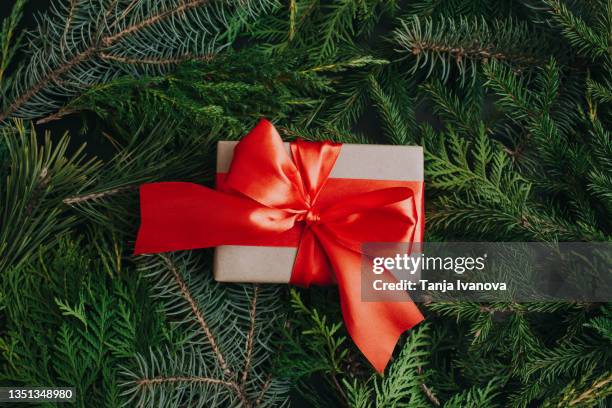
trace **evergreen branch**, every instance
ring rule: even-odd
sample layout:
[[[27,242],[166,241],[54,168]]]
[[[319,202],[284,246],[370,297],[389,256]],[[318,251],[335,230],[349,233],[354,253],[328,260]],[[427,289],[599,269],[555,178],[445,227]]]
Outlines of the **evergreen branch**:
[[[588,370],[608,362],[610,358],[609,350],[599,349],[595,344],[575,340],[572,342],[566,342],[553,349],[545,349],[540,351],[531,357],[527,365],[526,375],[530,378],[539,378],[545,381],[550,381],[562,375],[576,375],[580,369]]]
[[[98,52],[98,49],[91,47],[79,53],[62,65],[51,71],[46,73],[31,87],[24,92],[16,99],[5,109],[0,113],[0,124],[13,115],[23,104],[30,100],[44,88],[53,83],[58,84],[61,77],[79,64],[87,60]]]
[[[257,407],[261,405],[263,400],[264,395],[266,394],[272,383],[272,377],[270,374],[264,383],[255,402],[255,406]]]
[[[441,403],[432,390],[425,382],[421,382],[420,386],[423,392],[429,401],[435,406],[441,406]],[[423,375],[423,370],[420,366],[417,370],[418,375]]]
[[[420,406],[426,406],[427,402],[423,399],[422,394],[423,374],[418,371],[424,364],[425,359],[428,355],[427,347],[429,338],[428,333],[429,327],[422,324],[412,330],[409,335],[406,343],[403,347],[398,358],[394,361],[385,377],[378,382],[375,382],[376,400],[376,406],[381,407],[391,407],[403,405],[419,407]]]
[[[240,392],[236,387],[236,383],[221,380],[213,378],[203,377],[170,376],[172,377],[165,377],[143,378],[137,380],[136,383],[141,387],[156,386],[166,384],[187,383],[185,384],[202,383],[217,385],[221,385],[231,389],[236,392]]]
[[[0,289],[11,306],[3,311],[4,330],[0,334],[0,350],[3,363],[2,383],[62,386],[68,384],[81,390],[72,404],[81,408],[107,406],[110,401],[114,407],[121,405],[116,379],[119,365],[128,363],[133,357],[133,353],[141,346],[145,349],[158,343],[163,335],[158,313],[142,295],[146,289],[136,273],[110,275],[101,260],[110,248],[97,239],[100,248],[84,243],[85,233],[79,241],[70,240],[65,236],[52,246],[41,246],[36,249],[37,256],[1,273]]]
[[[608,32],[598,33],[591,29],[587,23],[577,16],[572,13],[562,1],[558,0],[542,0],[548,6],[549,10],[553,17],[553,21],[557,23],[562,29],[562,32],[572,45],[578,48],[578,52],[591,57],[595,58],[603,56],[612,56],[609,43]]]
[[[165,262],[168,269],[169,269],[177,284],[183,297],[188,303],[194,316],[211,347],[224,374],[228,377],[233,377],[233,373],[230,369],[223,355],[220,350],[216,340],[211,331],[201,311],[183,279],[175,266],[170,259],[170,258],[164,255],[159,255]],[[246,396],[240,391],[240,396],[243,401],[246,401]],[[242,390],[236,383],[235,386],[236,390]]]
[[[569,406],[575,406],[580,405],[586,403],[592,403],[597,398],[602,398],[607,396],[612,395],[612,388],[610,385],[612,382],[612,373],[608,375],[595,381],[589,388],[585,390],[578,396],[574,399],[569,402]]]
[[[186,2],[182,2],[172,8],[164,9],[160,10],[159,12],[149,16],[143,20],[126,27],[114,34],[102,38],[101,42],[104,47],[109,47],[120,41],[125,37],[133,34],[145,28],[153,25],[161,21],[169,18],[175,15],[179,15],[189,10],[209,3],[209,0],[191,0]]]
[[[168,317],[179,318],[173,322],[184,327],[184,337],[179,342],[180,357],[176,358],[165,350],[151,351],[149,359],[137,355],[138,371],[125,368],[124,373],[128,378],[126,394],[130,395],[130,402],[138,397],[138,405],[153,406],[171,399],[175,407],[202,399],[220,405],[226,404],[253,407],[260,403],[265,406],[282,403],[285,399],[286,386],[283,381],[266,376],[262,372],[272,352],[268,345],[275,319],[271,319],[278,306],[274,303],[278,297],[277,290],[256,288],[255,303],[251,297],[246,305],[244,291],[249,286],[233,287],[213,284],[211,277],[201,272],[188,252],[173,259],[168,255],[141,257],[143,269],[149,271],[149,276],[155,280],[154,296],[163,302],[163,307]],[[180,381],[167,381],[168,378],[195,379],[192,387],[185,387]],[[138,386],[141,379],[158,381],[145,381],[146,387]],[[197,378],[216,379],[212,381],[197,382]],[[227,392],[223,392],[215,386],[222,386]],[[244,375],[242,370],[246,370],[248,375]],[[228,297],[234,301],[229,303]]]
[[[14,3],[9,16],[2,21],[0,40],[0,95],[3,95],[4,91],[4,75],[16,52],[20,45],[23,34],[18,35],[16,39],[14,38],[16,29],[21,19],[23,13],[23,9],[27,1],[28,0],[17,0]]]
[[[53,15],[48,17],[49,27],[40,26],[33,42],[30,65],[17,72],[12,97],[0,112],[0,124],[13,116],[36,118],[57,109],[57,96],[71,97],[96,84],[115,77],[126,71],[141,74],[173,65],[192,57],[207,60],[223,46],[216,44],[224,35],[223,29],[231,29],[228,14],[254,14],[273,5],[273,0],[241,2],[244,11],[225,0],[191,0],[187,1],[167,0],[160,2],[148,0],[141,4],[131,3],[120,9],[117,2],[109,2],[105,12],[101,9],[104,4],[91,0],[81,3],[72,3],[67,10],[53,9]],[[156,36],[164,40],[156,47],[151,47],[146,36],[154,29]],[[58,54],[51,48],[43,46],[49,42],[58,44]],[[75,50],[73,55],[64,51],[66,39],[70,40],[70,51]],[[176,19],[181,19],[181,24],[176,24]],[[60,24],[62,29],[53,30]],[[75,21],[69,25],[66,20]]]
[[[101,51],[99,55],[101,59],[114,61],[132,65],[144,64],[153,65],[176,65],[188,61],[201,61],[208,62],[213,58],[213,54],[203,55],[195,55],[190,53],[171,58],[132,58],[110,54]]]
[[[395,144],[404,145],[411,139],[411,132],[407,121],[395,102],[390,95],[386,94],[374,76],[370,76],[370,86],[375,106],[377,107],[383,120],[383,126],[389,139]],[[404,110],[410,107],[403,107]]]
[[[353,34],[353,20],[356,16],[357,8],[357,3],[349,0],[344,0],[334,3],[328,6],[331,14],[324,21],[320,28],[322,36],[320,46],[318,49],[319,57],[319,61],[323,60],[331,56],[335,53],[337,46],[337,42],[342,41],[348,41]]]
[[[589,78],[587,81],[587,90],[593,97],[595,99],[602,103],[612,103],[612,84],[608,81],[601,83],[593,80]]]
[[[70,158],[67,154],[69,142],[69,138],[66,134],[55,143],[51,142],[50,134],[46,134],[41,144],[34,131],[26,128],[22,122],[16,121],[13,128],[4,128],[0,133],[0,141],[6,144],[8,150],[7,169],[4,182],[0,183],[0,268],[0,272],[9,267],[15,267],[33,255],[39,246],[49,243],[57,242],[58,237],[67,232],[78,221],[62,209],[60,196],[68,196],[89,184],[90,178],[101,167],[98,161],[85,159],[82,145]]]
[[[111,189],[97,193],[93,193],[77,196],[70,197],[63,199],[63,203],[67,205],[71,205],[78,204],[90,201],[93,201],[123,193],[137,190],[140,187],[137,185],[132,185],[130,186],[125,186],[117,188]]]
[[[422,85],[422,88],[425,92],[434,102],[434,110],[442,119],[455,127],[466,135],[472,135],[478,132],[480,124],[480,116],[475,107],[468,101],[463,100],[446,89],[441,81],[435,80]]]
[[[245,349],[246,347],[245,362],[244,367],[241,378],[242,388],[247,381],[251,363],[252,363],[251,359],[253,350],[253,342],[256,325],[257,299],[258,294],[259,290],[259,285],[255,284],[253,294],[249,311],[250,325],[247,335]]]
[[[474,18],[444,19],[437,21],[430,18],[420,19],[416,17],[408,20],[401,20],[401,27],[394,31],[393,40],[400,47],[400,51],[407,53],[415,58],[413,70],[421,68],[428,68],[427,75],[431,75],[434,69],[441,64],[441,76],[445,81],[449,78],[451,71],[451,62],[455,63],[463,81],[468,73],[474,81],[479,62],[485,64],[492,61],[506,62],[523,66],[536,65],[540,62],[533,39],[538,37],[526,25],[514,20],[497,20],[490,24],[483,19]]]

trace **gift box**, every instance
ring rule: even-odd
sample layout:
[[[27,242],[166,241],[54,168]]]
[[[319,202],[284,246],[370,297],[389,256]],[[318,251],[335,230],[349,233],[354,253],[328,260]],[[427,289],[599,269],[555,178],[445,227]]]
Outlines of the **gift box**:
[[[344,144],[330,174],[330,179],[346,179],[387,181],[393,184],[407,185],[414,191],[417,213],[415,242],[422,242],[424,225],[423,190],[423,171],[424,165],[423,150],[421,146],[402,146],[363,144]],[[297,246],[288,246],[285,242],[282,246],[223,245],[215,248],[213,269],[215,279],[220,282],[267,283],[290,283],[293,266],[297,252]],[[230,168],[233,157],[234,149],[238,142],[232,141],[219,141],[217,147],[217,183],[221,184]],[[330,200],[334,200],[333,183],[328,183],[321,192],[322,197],[331,196]],[[288,155],[290,155],[289,143],[283,143]]]
[[[423,316],[406,292],[399,292],[397,297],[366,300],[361,290],[368,282],[360,275],[373,260],[365,246],[369,243],[413,244],[422,241],[424,221],[423,198],[423,155],[421,147],[341,144],[327,141],[311,142],[300,140],[285,144],[271,122],[263,120],[239,142],[220,142],[218,146],[218,171],[215,189],[188,182],[165,182],[145,184],[140,187],[141,224],[135,246],[135,255],[202,248],[216,247],[214,273],[217,280],[228,282],[261,282],[288,283],[303,286],[337,284],[346,329],[355,343],[378,371],[383,372],[402,333],[422,321]],[[384,284],[398,281],[389,270],[384,270],[376,277]]]

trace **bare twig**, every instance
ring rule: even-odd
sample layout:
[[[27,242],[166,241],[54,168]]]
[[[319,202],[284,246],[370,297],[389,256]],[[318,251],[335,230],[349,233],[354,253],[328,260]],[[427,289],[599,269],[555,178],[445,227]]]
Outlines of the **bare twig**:
[[[259,289],[259,285],[254,284],[254,291],[249,312],[250,321],[250,325],[246,340],[246,345],[245,362],[243,371],[242,376],[242,386],[244,387],[248,378],[248,374],[250,369],[253,347],[253,341],[255,333],[256,321],[257,304],[257,300]]]
[[[425,383],[421,383],[420,386],[422,390],[430,402],[436,406],[441,406],[440,402],[432,391],[428,387]]]
[[[205,318],[196,301],[193,297],[185,282],[170,258],[165,255],[160,255],[165,261],[167,266],[173,275],[178,285],[182,295],[189,304],[192,312],[205,335],[225,375],[229,377],[234,376],[220,350],[216,340],[212,333]]]
[[[110,196],[129,191],[133,191],[137,189],[139,185],[130,185],[104,191],[103,192],[95,193],[79,196],[70,197],[63,200],[63,204],[72,205],[88,201],[90,201]]]
[[[216,356],[219,364],[225,376],[232,379],[236,378],[234,372],[230,369],[204,316],[196,301],[193,297],[187,285],[178,270],[168,256],[164,255],[160,255],[173,275],[183,297],[188,303],[195,318],[205,335],[208,342],[213,352]],[[239,384],[235,380],[226,381],[235,392],[245,407],[250,408],[251,404],[243,385]]]
[[[423,382],[421,382],[420,387],[423,392],[428,399],[432,404],[436,406],[441,406],[440,402],[431,389]],[[417,370],[418,374],[422,374],[423,372],[422,368],[418,366]]]
[[[65,116],[68,115],[79,112],[76,110],[64,108],[61,108],[60,110],[37,121],[36,122],[38,125],[61,119]]]
[[[103,52],[99,54],[102,59],[115,61],[127,64],[137,64],[160,65],[169,65],[178,64],[189,60],[200,61],[211,61],[214,55],[209,54],[198,56],[189,53],[178,57],[162,59],[144,58],[132,58],[120,56]]]
[[[232,382],[213,378],[206,377],[188,376],[173,376],[171,377],[163,377],[145,378],[137,380],[136,383],[140,386],[147,386],[164,384],[171,383],[203,383],[219,385],[225,386],[225,387],[236,390],[236,384]]]
[[[575,406],[588,399],[596,395],[598,391],[612,382],[612,373],[609,376],[594,383],[591,387],[586,390],[576,398],[574,400],[570,401],[569,406]]]

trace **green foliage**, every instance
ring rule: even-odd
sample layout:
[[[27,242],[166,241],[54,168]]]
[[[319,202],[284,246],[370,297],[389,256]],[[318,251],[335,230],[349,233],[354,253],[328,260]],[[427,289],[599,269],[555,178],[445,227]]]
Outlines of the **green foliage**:
[[[394,31],[394,40],[400,48],[414,58],[414,70],[426,68],[429,76],[434,72],[444,80],[448,79],[455,65],[463,82],[468,76],[475,80],[479,65],[491,61],[503,61],[513,64],[526,66],[538,64],[537,51],[541,52],[541,45],[532,39],[539,37],[525,23],[514,20],[496,20],[489,23],[483,18],[445,18],[436,21],[430,18],[421,19],[416,17],[401,21],[401,27]]]
[[[421,144],[426,149],[427,241],[609,241],[612,234],[611,58],[612,4],[609,0],[437,1],[290,0],[286,1],[81,1],[57,3],[40,19],[21,60],[17,25],[24,2],[18,2],[2,28],[0,177],[0,383],[24,385],[78,385],[80,406],[280,406],[295,402],[309,406],[404,407],[608,406],[612,397],[611,358],[612,322],[609,304],[571,303],[461,302],[420,304],[427,321],[404,335],[384,376],[375,374],[345,333],[335,288],[311,288],[303,292],[275,286],[217,284],[210,277],[210,251],[132,258],[131,247],[138,222],[137,185],[166,179],[212,183],[215,142],[240,137],[262,116],[272,119],[284,138],[328,139],[348,143]],[[109,149],[77,148],[67,135],[43,138],[12,117],[24,117],[60,129],[82,123],[82,136]]]
[[[14,4],[9,16],[2,21],[0,40],[0,95],[4,98],[6,89],[5,80],[5,74],[19,47],[23,36],[23,32],[17,35],[16,31],[23,13],[23,8],[25,5],[27,0],[17,0]]]
[[[70,112],[93,111],[110,124],[117,123],[133,132],[144,123],[155,123],[162,118],[169,118],[184,127],[183,131],[188,137],[196,128],[203,134],[223,134],[224,138],[236,139],[243,135],[262,117],[273,119],[302,114],[320,103],[320,93],[328,90],[330,81],[315,71],[298,70],[297,58],[274,58],[249,50],[241,52],[230,52],[213,57],[208,62],[194,62],[183,64],[170,74],[154,77],[123,77],[105,84],[92,87],[60,109],[59,117]]]
[[[0,338],[1,368],[0,382],[5,385],[76,387],[76,405],[80,407],[103,406],[119,406],[121,390],[117,380],[120,364],[130,364],[135,352],[143,351],[163,341],[166,336],[162,315],[147,298],[147,285],[144,279],[123,267],[115,268],[100,261],[95,249],[84,246],[76,240],[62,239],[55,250],[42,246],[37,257],[3,273],[2,286],[5,326]]]
[[[148,352],[136,354],[137,368],[125,370],[127,402],[142,406],[158,406],[171,407],[207,403],[220,406],[280,406],[286,398],[287,385],[285,380],[269,376],[273,355],[270,351],[272,337],[280,321],[281,313],[278,295],[280,288],[271,286],[263,287],[256,285],[221,285],[214,282],[210,272],[203,273],[198,266],[201,261],[196,256],[183,254],[171,257],[166,255],[143,257],[139,263],[139,269],[156,285],[152,288],[153,294],[170,320],[171,331],[180,337],[172,338],[177,351],[171,352],[166,348],[154,348]]]
[[[92,174],[101,166],[95,161],[84,157],[83,146],[70,156],[67,152],[69,140],[66,135],[53,143],[49,133],[45,135],[43,143],[39,143],[35,131],[27,129],[23,123],[16,121],[13,127],[2,129],[0,136],[7,147],[8,157],[3,173],[4,177],[0,186],[0,273],[10,267],[16,267],[37,252],[38,247],[47,243],[51,243],[75,225],[76,219],[66,213],[61,204],[61,199],[74,191],[75,187],[87,183]]]
[[[79,94],[90,87],[97,85],[123,74],[136,76],[161,72],[180,62],[192,59],[207,59],[231,42],[234,32],[244,21],[273,6],[275,2],[263,0],[241,2],[196,0],[181,1],[175,0],[134,2],[129,0],[89,0],[53,3],[47,15],[40,16],[40,22],[31,36],[28,55],[19,67],[0,107],[0,124],[13,117],[39,119],[59,108],[66,99]],[[152,44],[151,38],[159,40]]]
[[[611,53],[609,42],[610,17],[612,14],[612,5],[609,1],[605,0],[596,1],[597,7],[601,8],[600,12],[588,23],[583,17],[572,12],[564,2],[559,0],[545,0],[543,2],[552,16],[552,21],[560,27],[563,34],[568,40],[571,45],[576,48],[579,53],[594,58],[605,56],[610,57]]]

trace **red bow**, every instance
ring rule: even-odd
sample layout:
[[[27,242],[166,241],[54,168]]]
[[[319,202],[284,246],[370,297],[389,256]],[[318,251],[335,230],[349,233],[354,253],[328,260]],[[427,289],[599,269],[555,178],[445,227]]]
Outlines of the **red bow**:
[[[136,243],[135,254],[152,253],[227,245],[298,246],[298,251],[293,267],[290,283],[305,286],[312,284],[338,284],[343,315],[348,332],[366,357],[379,372],[384,371],[400,334],[423,320],[423,316],[406,294],[403,302],[365,302],[361,300],[361,243],[366,242],[413,242],[417,228],[417,211],[412,189],[402,186],[402,182],[328,178],[341,149],[341,145],[329,142],[308,142],[299,140],[291,143],[291,158],[287,153],[280,137],[270,122],[263,120],[236,146],[230,170],[218,191],[192,183],[170,182],[145,184],[141,186],[141,224]],[[333,187],[323,188],[337,180]],[[386,280],[394,279],[386,272]]]

